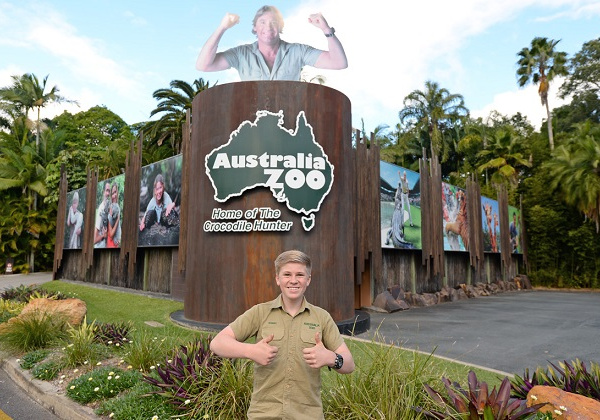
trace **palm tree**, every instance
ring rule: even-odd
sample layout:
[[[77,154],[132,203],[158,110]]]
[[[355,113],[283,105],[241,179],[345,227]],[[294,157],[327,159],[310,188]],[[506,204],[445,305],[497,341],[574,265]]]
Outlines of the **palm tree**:
[[[49,92],[46,92],[46,87],[48,74],[40,84],[38,77],[33,74],[27,73],[20,76],[12,75],[13,82],[12,86],[6,87],[0,89],[0,100],[13,106],[28,117],[29,111],[33,109],[37,109],[37,116],[35,125],[36,135],[36,151],[39,146],[40,138],[40,134],[43,129],[40,116],[41,109],[51,103],[72,102],[57,94],[59,90],[56,86],[52,87]]]
[[[415,90],[404,98],[404,107],[399,113],[400,124],[416,131],[420,137],[421,147],[430,148],[432,154],[439,155],[443,152],[442,161],[447,157],[448,150],[443,136],[452,135],[453,127],[468,115],[468,110],[464,105],[464,100],[461,94],[451,94],[446,88],[441,88],[437,82],[425,81],[425,91]]]
[[[478,167],[480,173],[492,171],[491,179],[493,185],[507,184],[515,189],[519,180],[519,168],[531,166],[529,162],[521,152],[522,137],[518,135],[512,126],[507,125],[502,127],[494,128],[486,148],[478,153],[478,157],[486,161]]]
[[[517,63],[519,67],[517,68],[518,84],[521,88],[531,82],[535,84],[539,84],[538,90],[541,100],[542,106],[546,107],[548,122],[548,130],[550,150],[554,150],[554,144],[552,124],[552,117],[548,102],[548,93],[551,81],[558,76],[566,76],[568,72],[566,65],[567,57],[565,52],[555,51],[556,46],[561,40],[552,40],[542,37],[536,37],[531,42],[531,48],[525,47],[518,53],[519,59]]]
[[[551,187],[562,191],[565,202],[576,207],[596,223],[597,232],[600,228],[600,125],[587,121],[575,125],[576,130],[570,138],[568,143],[557,148],[553,154],[553,158],[545,164],[551,174]]]
[[[169,88],[158,89],[153,93],[153,97],[159,101],[157,107],[151,111],[150,117],[158,114],[162,114],[158,120],[147,123],[143,130],[146,134],[146,138],[150,144],[162,145],[165,140],[170,139],[173,155],[177,154],[181,152],[182,131],[182,125],[185,121],[186,117],[186,110],[191,109],[193,99],[200,92],[210,88],[209,83],[200,78],[194,81],[192,85],[182,80],[172,80]]]

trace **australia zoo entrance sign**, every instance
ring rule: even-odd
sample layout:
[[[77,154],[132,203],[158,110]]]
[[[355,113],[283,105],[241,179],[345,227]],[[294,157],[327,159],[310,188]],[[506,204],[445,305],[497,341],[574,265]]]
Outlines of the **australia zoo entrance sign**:
[[[320,144],[316,142],[312,126],[307,122],[304,111],[298,112],[295,131],[286,129],[283,125],[284,119],[283,111],[276,113],[262,110],[256,112],[256,118],[253,122],[244,120],[230,135],[229,141],[206,155],[205,162],[206,173],[212,184],[214,191],[214,199],[220,203],[224,203],[234,197],[242,196],[246,191],[261,187],[269,188],[274,198],[280,203],[284,203],[289,210],[301,215],[302,225],[305,231],[310,231],[315,225],[315,215],[331,189],[334,177],[334,168]],[[282,220],[282,211],[266,206],[247,209],[222,209],[218,207],[213,208],[210,220],[205,220],[203,226],[204,232],[249,232],[260,231],[283,232],[290,231],[295,222]]]

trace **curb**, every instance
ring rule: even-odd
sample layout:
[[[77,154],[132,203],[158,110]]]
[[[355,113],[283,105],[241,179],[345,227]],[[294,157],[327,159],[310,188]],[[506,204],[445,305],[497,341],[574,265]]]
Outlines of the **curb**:
[[[82,420],[99,419],[100,417],[95,414],[91,408],[80,405],[72,401],[64,395],[59,394],[57,388],[50,383],[33,378],[29,372],[21,369],[16,361],[4,358],[0,360],[0,369],[4,370],[14,383],[16,384],[33,399],[58,417],[65,420]]]

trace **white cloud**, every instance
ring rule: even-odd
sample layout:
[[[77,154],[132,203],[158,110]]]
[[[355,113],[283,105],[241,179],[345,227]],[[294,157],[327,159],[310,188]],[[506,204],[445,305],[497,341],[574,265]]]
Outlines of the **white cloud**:
[[[511,116],[519,112],[527,117],[529,121],[536,129],[540,128],[543,121],[547,119],[546,106],[542,106],[536,85],[530,85],[522,89],[497,94],[493,97],[492,102],[481,109],[472,111],[472,116],[476,118],[481,116],[484,120],[494,110],[506,116]],[[549,104],[551,108],[556,108],[566,104],[568,101],[557,96],[558,88],[562,82],[557,79],[551,86],[549,93]]]
[[[321,32],[307,23],[308,14],[321,11],[342,42],[349,60],[349,68],[341,71],[316,70],[315,74],[324,74],[327,78],[327,85],[345,93],[352,101],[353,123],[356,127],[363,117],[368,131],[381,123],[393,125],[398,121],[397,113],[402,107],[402,101],[407,94],[416,89],[422,89],[426,80],[438,81],[442,87],[463,85],[469,82],[459,57],[459,53],[469,39],[483,33],[496,24],[511,19],[528,7],[549,2],[545,0],[507,0],[500,2],[490,2],[486,0],[428,0],[417,2],[391,2],[387,0],[361,0],[345,1],[342,8],[337,0],[324,0],[319,2],[311,1],[303,2],[290,16],[286,16],[285,39],[309,44],[326,50],[326,41]],[[537,106],[529,108],[520,108],[525,115],[538,119]],[[571,0],[553,0],[553,6],[570,5]]]

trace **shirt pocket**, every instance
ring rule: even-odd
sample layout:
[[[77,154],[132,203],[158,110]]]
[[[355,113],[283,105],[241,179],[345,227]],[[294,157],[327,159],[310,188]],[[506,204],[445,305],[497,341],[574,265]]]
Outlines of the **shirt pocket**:
[[[302,343],[303,348],[315,347],[316,343],[316,333],[318,332],[322,341],[323,337],[322,336],[322,331],[320,326],[316,325],[303,325],[300,332],[300,336]]]
[[[278,348],[284,336],[284,332],[283,328],[277,325],[271,325],[267,324],[262,327],[260,339],[264,339],[273,334],[273,340],[269,343],[272,345],[276,345]]]

